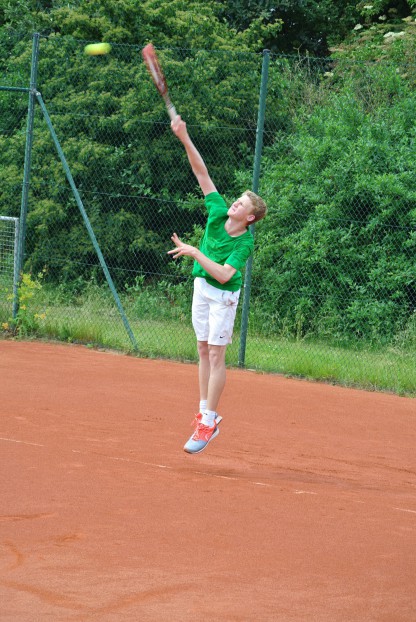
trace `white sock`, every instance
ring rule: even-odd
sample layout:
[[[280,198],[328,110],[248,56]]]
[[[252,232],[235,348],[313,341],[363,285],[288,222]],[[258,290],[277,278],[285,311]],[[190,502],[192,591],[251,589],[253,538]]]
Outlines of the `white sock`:
[[[207,400],[200,400],[199,405],[199,412],[203,414],[205,412],[207,405]]]
[[[201,422],[205,425],[210,426],[208,427],[213,427],[217,414],[216,411],[206,410],[205,411],[202,416],[202,420]]]

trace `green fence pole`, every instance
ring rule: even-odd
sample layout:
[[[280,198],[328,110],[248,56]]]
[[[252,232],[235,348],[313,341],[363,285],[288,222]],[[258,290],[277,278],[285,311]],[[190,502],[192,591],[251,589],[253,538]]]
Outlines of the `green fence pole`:
[[[133,346],[134,350],[138,350],[138,345],[130,326],[114,284],[103,255],[84,207],[68,165],[60,144],[54,129],[40,92],[36,92],[37,99],[41,107],[45,119],[57,150],[67,178],[87,229],[88,233],[93,244],[114,299],[127,332]]]
[[[263,50],[263,57],[260,92],[256,136],[256,140],[252,186],[253,192],[258,193],[261,161],[263,142],[264,124],[266,105],[266,99],[268,80],[268,73],[270,57],[270,50]],[[238,362],[238,367],[244,367],[248,327],[249,307],[251,288],[252,272],[253,256],[251,255],[246,265],[243,300],[242,311],[242,316]],[[254,237],[255,226],[251,224],[250,229]]]
[[[23,269],[25,246],[26,227],[28,206],[28,200],[30,181],[31,159],[32,154],[33,134],[36,84],[37,84],[37,74],[39,50],[39,33],[33,34],[31,72],[28,109],[24,167],[21,204],[18,246],[17,273],[20,280]],[[17,315],[19,306],[18,289],[15,284],[13,296],[13,308],[12,315],[15,320]],[[15,89],[18,90],[27,90],[25,89]]]

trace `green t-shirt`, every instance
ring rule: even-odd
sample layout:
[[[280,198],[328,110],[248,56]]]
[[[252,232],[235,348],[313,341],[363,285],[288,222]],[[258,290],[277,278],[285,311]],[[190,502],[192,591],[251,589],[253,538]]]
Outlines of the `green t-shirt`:
[[[241,272],[253,250],[254,243],[253,236],[249,230],[236,237],[229,236],[224,226],[228,218],[227,212],[228,208],[224,200],[218,192],[213,192],[205,196],[205,205],[208,211],[208,218],[204,234],[199,248],[202,253],[212,260],[222,265],[228,264],[234,267],[237,271],[227,283],[221,284],[206,272],[199,263],[195,261],[192,273],[194,277],[204,277],[209,284],[220,289],[234,292],[240,289],[242,284],[242,276]]]

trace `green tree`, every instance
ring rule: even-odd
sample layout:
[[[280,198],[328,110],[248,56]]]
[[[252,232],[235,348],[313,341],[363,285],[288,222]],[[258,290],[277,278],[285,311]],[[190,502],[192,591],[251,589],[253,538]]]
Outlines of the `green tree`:
[[[300,338],[307,336],[330,336],[336,340],[354,337],[378,344],[391,342],[412,318],[416,307],[416,266],[414,162],[415,157],[413,112],[416,101],[412,86],[396,72],[396,67],[387,64],[376,68],[360,66],[359,74],[343,74],[345,67],[339,65],[340,77],[336,90],[323,83],[314,89],[324,92],[292,112],[292,126],[277,133],[275,143],[267,149],[262,188],[270,203],[270,215],[258,229],[255,283],[256,311],[265,318],[264,329]],[[377,96],[370,99],[363,85],[363,73]]]
[[[65,2],[61,0],[40,1],[34,0],[18,0],[14,3],[7,0],[0,0],[0,14],[2,23],[17,29],[23,28],[37,30],[46,35],[52,33],[72,36],[79,39],[94,40],[107,40],[112,42],[142,44],[147,40],[153,40],[160,46],[209,49],[231,49],[236,43],[236,31],[221,19],[221,9],[214,0],[156,0],[145,0],[141,2],[134,0],[80,0],[76,2]],[[254,16],[239,32],[239,46],[245,50],[260,46],[263,39],[277,32],[281,26],[279,20],[268,24],[260,17]]]
[[[201,198],[181,147],[172,135],[164,106],[152,84],[140,56],[140,48],[151,39],[157,47],[177,106],[191,128],[199,127],[196,141],[200,144],[217,185],[226,195],[234,192],[234,172],[242,164],[252,163],[261,58],[251,51],[257,43],[258,28],[250,28],[242,35],[217,18],[214,3],[201,4],[179,0],[135,2],[128,0],[117,3],[96,0],[75,3],[51,2],[49,6],[27,3],[41,36],[38,75],[38,85],[96,234],[117,279],[122,282],[134,278],[138,268],[150,276],[166,271],[165,248],[173,227],[182,232],[191,231],[203,218]],[[35,270],[48,266],[46,279],[57,278],[64,268],[65,278],[72,279],[77,275],[88,277],[96,261],[44,120],[38,106],[36,112],[28,226],[27,255]],[[30,65],[31,49],[30,37],[17,43],[7,65],[17,77]],[[84,43],[93,40],[112,41],[112,52],[104,57],[88,57],[83,53]],[[12,142],[5,140],[4,162],[14,163],[17,156]],[[25,131],[25,116],[17,124],[17,133]]]
[[[282,33],[280,20],[283,9],[291,16],[292,46],[300,22],[310,25],[315,36],[319,19],[324,23],[324,6],[339,30],[323,29],[327,42],[361,20],[363,27],[350,33],[331,59],[316,59],[300,54],[295,58],[272,57],[269,80],[261,187],[270,205],[270,216],[259,226],[253,293],[263,330],[299,337],[329,334],[344,338],[352,333],[375,341],[381,333],[388,342],[409,323],[415,308],[414,165],[414,62],[404,67],[400,59],[414,59],[413,25],[396,12],[389,23],[365,12],[368,5],[336,2],[279,3],[280,15],[265,1],[259,14],[255,3],[202,2],[178,0],[45,2],[23,1],[18,4],[0,0],[1,37],[0,68],[3,84],[28,87],[30,71],[32,29],[41,32],[38,84],[98,239],[117,284],[133,284],[138,273],[147,280],[183,275],[165,256],[171,231],[196,237],[204,217],[200,195],[182,148],[172,136],[164,105],[153,86],[139,55],[143,45],[152,39],[159,51],[175,105],[188,123],[193,138],[201,150],[218,188],[229,198],[250,185],[255,143],[261,56],[257,51]],[[27,246],[27,266],[37,272],[46,267],[45,280],[79,282],[101,272],[38,105],[36,109]],[[0,192],[4,213],[19,214],[26,125],[27,94],[0,93]],[[113,43],[110,55],[90,58],[83,53],[84,43],[105,40]],[[384,36],[391,26],[406,33],[387,43]],[[390,5],[378,3],[378,10],[388,13]],[[301,42],[300,52],[312,48]]]
[[[250,0],[216,0],[221,7],[221,14],[228,23],[239,31],[243,31],[256,19],[261,19],[266,24],[281,22],[281,29],[276,33],[266,36],[263,41],[264,46],[275,52],[309,54],[315,56],[329,56],[331,46],[337,45],[347,38],[353,28],[361,22],[369,24],[380,23],[380,17],[386,24],[409,16],[416,5],[415,0],[402,0],[395,2],[388,0],[376,0],[371,2],[352,0]]]
[[[344,2],[334,0],[310,1],[298,0],[293,1],[283,0],[276,1],[268,0],[217,0],[222,7],[222,13],[229,23],[239,30],[244,28],[256,18],[261,18],[267,23],[281,22],[282,26],[278,33],[264,39],[264,45],[274,52],[297,53],[324,56],[328,55],[329,42],[343,37],[354,25],[359,16],[356,1]]]

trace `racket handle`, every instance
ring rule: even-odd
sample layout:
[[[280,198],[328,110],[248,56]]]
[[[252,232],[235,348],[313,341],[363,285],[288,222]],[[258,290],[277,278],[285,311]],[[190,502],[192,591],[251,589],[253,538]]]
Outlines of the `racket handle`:
[[[167,111],[171,120],[173,121],[177,115],[176,109],[172,103],[168,103],[170,104],[167,104]]]

